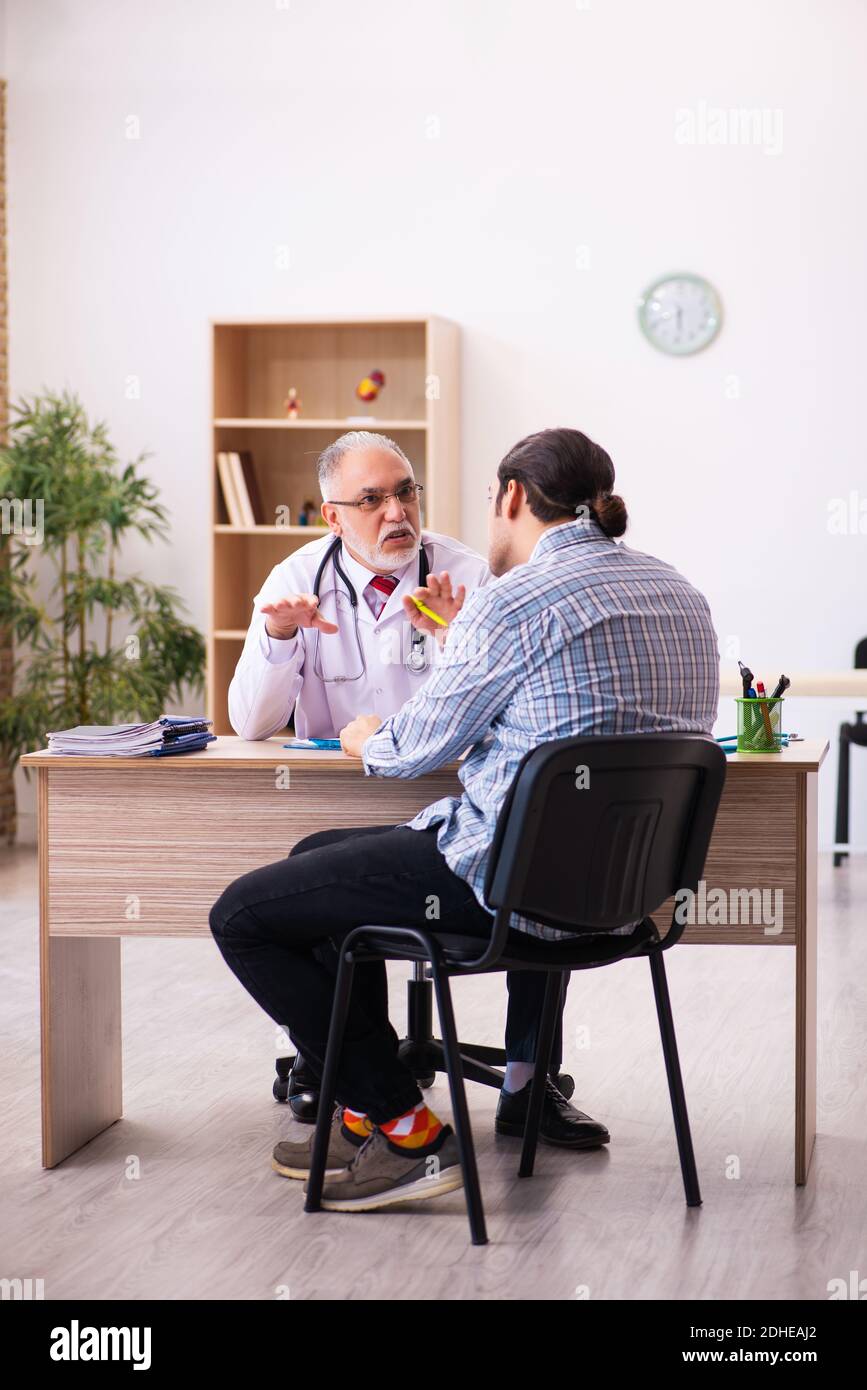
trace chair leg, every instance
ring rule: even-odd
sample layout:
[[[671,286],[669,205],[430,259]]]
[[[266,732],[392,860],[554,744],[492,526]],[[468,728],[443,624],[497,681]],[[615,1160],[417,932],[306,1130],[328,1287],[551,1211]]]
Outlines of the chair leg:
[[[571,976],[571,971],[563,971],[561,977],[561,995],[559,1007],[555,1019],[555,1027],[551,1055],[549,1063],[549,1076],[556,1082],[556,1077],[562,1072],[563,1050],[563,1014],[568,986]]]
[[[565,981],[563,972],[549,971],[547,975],[545,993],[540,1023],[534,1071],[518,1176],[523,1177],[532,1176],[542,1115],[551,1055]]]
[[[680,1067],[665,968],[661,951],[657,951],[649,956],[655,998],[679,1154],[687,1205],[693,1207],[701,1205],[701,1198]]]
[[[437,960],[433,960],[432,967],[450,1090],[451,1101],[464,1181],[471,1237],[473,1245],[483,1245],[487,1243],[485,1219],[468,1109],[458,1041],[448,977]]]
[[[305,1212],[321,1211],[321,1200],[334,1107],[337,1072],[341,1054],[354,974],[354,962],[345,952],[341,952],[335,988],[319,1101],[310,1172],[308,1178]]]
[[[850,797],[849,786],[850,752],[849,724],[840,725],[838,747],[837,792],[836,809],[835,840],[837,844],[848,843],[849,833],[849,803]],[[833,855],[833,866],[838,867],[847,855],[846,851],[835,851]]]

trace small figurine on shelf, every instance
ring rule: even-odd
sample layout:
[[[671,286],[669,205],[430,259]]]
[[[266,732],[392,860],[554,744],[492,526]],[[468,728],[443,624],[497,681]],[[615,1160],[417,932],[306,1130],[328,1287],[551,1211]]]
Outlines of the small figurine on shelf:
[[[296,388],[290,387],[284,403],[287,419],[297,419],[299,415],[302,403],[298,397]]]
[[[385,384],[385,376],[380,370],[374,370],[360,382],[356,389],[356,394],[358,398],[365,402],[375,401]]]
[[[299,513],[298,520],[298,525],[305,526],[314,524],[315,512],[314,503],[308,499],[303,505]]]

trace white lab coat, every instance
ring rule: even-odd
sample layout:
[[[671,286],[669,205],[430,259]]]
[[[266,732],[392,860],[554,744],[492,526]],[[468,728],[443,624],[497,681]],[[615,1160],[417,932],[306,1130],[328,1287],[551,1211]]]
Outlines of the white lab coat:
[[[334,536],[328,534],[304,545],[274,567],[253,602],[252,619],[228,694],[229,719],[235,732],[244,739],[263,739],[284,729],[293,715],[296,736],[334,738],[347,723],[360,714],[377,714],[384,719],[390,717],[421,687],[435,669],[434,637],[426,636],[426,667],[417,673],[406,666],[413,629],[403,609],[402,598],[418,587],[418,554],[398,575],[399,581],[377,621],[363,593],[373,574],[341,547],[341,565],[357,591],[358,644],[350,597],[330,561],[320,583],[320,612],[340,628],[337,634],[325,634],[315,628],[300,628],[292,639],[271,639],[267,633],[261,606],[294,593],[312,593],[316,571]],[[448,572],[454,586],[464,584],[468,593],[491,579],[486,561],[470,548],[450,537],[422,530],[430,574]]]

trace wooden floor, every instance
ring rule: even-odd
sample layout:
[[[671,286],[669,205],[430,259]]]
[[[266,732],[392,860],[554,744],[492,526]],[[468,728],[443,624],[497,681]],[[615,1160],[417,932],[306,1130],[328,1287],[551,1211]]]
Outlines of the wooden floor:
[[[809,1185],[793,1187],[793,951],[780,948],[680,947],[666,957],[704,1203],[690,1212],[684,1203],[647,964],[635,961],[572,979],[566,1014],[566,1063],[577,1079],[576,1103],[610,1127],[609,1149],[581,1155],[542,1146],[533,1180],[516,1179],[519,1142],[493,1136],[494,1091],[469,1087],[490,1237],[487,1248],[471,1247],[461,1193],[377,1215],[303,1214],[301,1185],[281,1178],[270,1169],[270,1149],[288,1128],[287,1110],[271,1100],[275,1028],[230,975],[210,939],[124,943],[125,1118],[53,1171],[40,1167],[36,861],[33,849],[0,850],[0,1109],[0,1277],[44,1279],[45,1299],[272,1299],[387,1299],[761,1299],[827,1299],[827,1281],[867,1270],[867,859],[855,857],[835,873],[825,857],[820,867],[819,1134]],[[459,1028],[464,1039],[496,1043],[502,1034],[503,979],[461,981],[455,993]],[[405,966],[392,968],[393,1017],[402,1032]],[[441,1115],[450,1113],[443,1079],[428,1096]]]

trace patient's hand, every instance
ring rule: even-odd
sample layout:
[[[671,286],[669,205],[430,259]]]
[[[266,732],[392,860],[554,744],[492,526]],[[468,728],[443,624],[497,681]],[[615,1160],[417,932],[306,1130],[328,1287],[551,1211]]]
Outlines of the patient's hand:
[[[445,620],[446,624],[450,624],[460,611],[465,600],[465,585],[459,585],[453,592],[450,577],[446,571],[438,575],[432,574],[428,576],[428,584],[424,587],[419,587],[414,590],[414,596]],[[421,631],[435,635],[442,641],[446,629],[423,614],[408,595],[403,598],[403,605],[412,625]]]
[[[358,716],[338,732],[343,751],[350,757],[360,758],[362,746],[366,739],[380,728],[383,722],[377,714]]]

